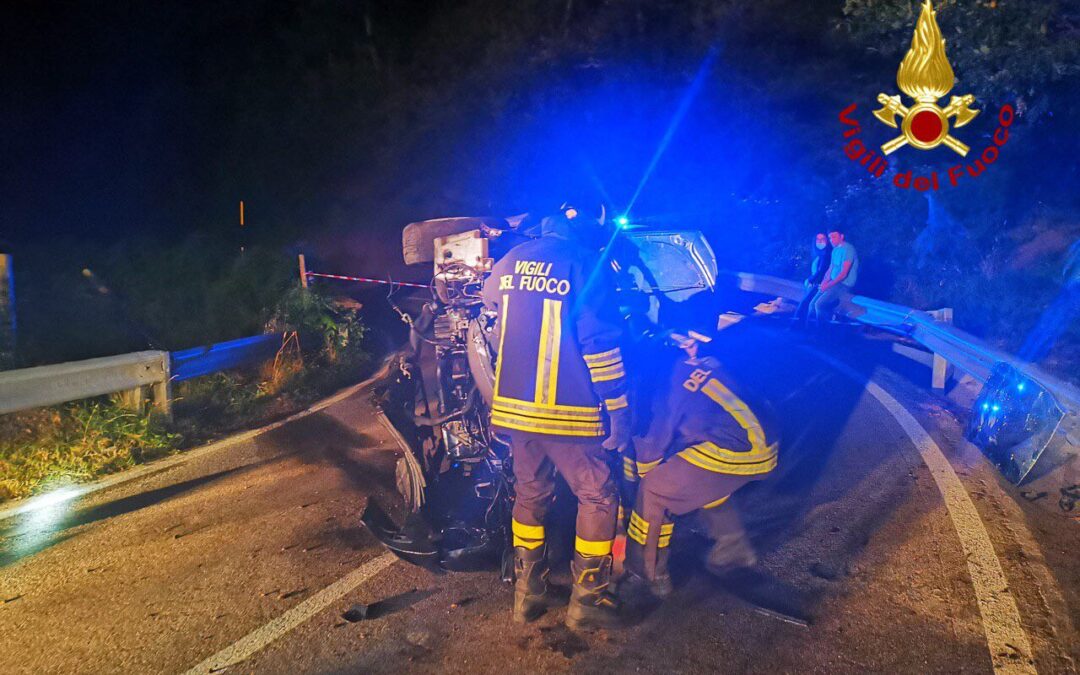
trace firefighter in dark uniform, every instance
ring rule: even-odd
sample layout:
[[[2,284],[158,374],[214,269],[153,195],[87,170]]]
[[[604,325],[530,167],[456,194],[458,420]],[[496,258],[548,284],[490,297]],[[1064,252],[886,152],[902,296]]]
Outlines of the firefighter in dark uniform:
[[[666,562],[674,528],[673,517],[698,511],[714,544],[706,560],[707,567],[717,575],[734,568],[752,565],[757,561],[733,506],[723,507],[733,493],[747,483],[764,478],[777,466],[778,442],[772,408],[760,401],[751,405],[716,359],[706,355],[711,338],[703,333],[688,331],[686,335],[671,333],[672,340],[687,352],[674,358],[674,365],[661,369],[668,381],[660,384],[651,399],[651,416],[645,436],[634,439],[633,452],[624,457],[624,479],[640,482],[627,529],[628,536],[624,578],[620,584],[620,596],[629,601],[666,597],[672,590]]]
[[[520,622],[532,621],[555,603],[548,592],[544,519],[554,496],[554,470],[561,474],[578,500],[575,549],[571,567],[574,582],[566,622],[572,628],[589,628],[614,625],[618,619],[615,598],[608,590],[612,568],[612,546],[615,535],[618,499],[605,448],[613,450],[630,442],[630,421],[625,372],[619,344],[622,336],[611,278],[599,265],[596,252],[580,243],[574,229],[597,228],[566,204],[560,214],[544,220],[543,236],[515,247],[495,265],[483,291],[484,304],[498,313],[498,350],[492,411],[492,426],[510,438],[516,487],[512,526],[516,576],[513,619]]]

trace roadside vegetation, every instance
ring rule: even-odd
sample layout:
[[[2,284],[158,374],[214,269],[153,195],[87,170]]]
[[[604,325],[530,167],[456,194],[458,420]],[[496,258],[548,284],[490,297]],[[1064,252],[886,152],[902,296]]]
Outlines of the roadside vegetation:
[[[181,443],[181,436],[168,430],[160,420],[121,408],[106,400],[95,400],[0,417],[0,501],[28,496],[33,492],[90,480],[173,452]]]
[[[174,387],[174,418],[171,422],[155,414],[143,414],[121,407],[115,399],[105,397],[0,417],[0,502],[20,498],[66,485],[88,481],[219,437],[235,430],[257,426],[300,410],[315,400],[360,379],[369,371],[373,361],[359,304],[347,299],[334,299],[314,291],[289,286],[270,312],[264,330],[284,335],[277,357],[257,367],[221,372],[184,382]]]

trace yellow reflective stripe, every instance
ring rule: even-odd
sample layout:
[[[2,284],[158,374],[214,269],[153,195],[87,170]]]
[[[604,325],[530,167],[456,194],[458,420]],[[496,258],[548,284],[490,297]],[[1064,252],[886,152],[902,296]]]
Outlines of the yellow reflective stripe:
[[[542,426],[552,425],[563,428],[592,429],[603,427],[599,422],[592,421],[556,419],[537,417],[528,415],[497,410],[493,412],[493,418],[497,417],[516,421],[524,423],[535,423]]]
[[[679,457],[696,466],[709,471],[734,475],[755,475],[769,472],[777,466],[777,459],[775,455],[761,462],[750,464],[729,463],[712,459],[693,448],[688,448],[678,453]]]
[[[738,452],[722,448],[711,441],[691,446],[695,450],[717,461],[735,464],[751,464],[768,460],[776,455],[776,445],[765,447],[760,450],[754,450],[742,452]]]
[[[760,451],[765,449],[765,439],[764,432],[759,421],[747,405],[717,379],[711,377],[702,388],[703,393],[726,410],[746,432],[752,451]]]
[[[599,368],[590,371],[590,375],[592,382],[597,383],[619,379],[625,376],[625,372],[621,364],[607,368]]]
[[[522,424],[508,421],[498,421],[492,423],[499,428],[510,429],[546,435],[571,437],[590,438],[599,438],[605,435],[602,429],[595,432],[590,431],[544,428],[540,428],[533,425]]]
[[[625,394],[613,399],[605,399],[604,402],[605,407],[609,412],[619,410],[628,407],[628,403],[627,396]]]
[[[583,354],[583,358],[587,364],[593,365],[613,360],[621,360],[621,350],[617,347],[607,351],[593,354]]]
[[[661,535],[658,541],[658,548],[664,548],[669,547],[671,539],[671,535]]]
[[[545,529],[543,525],[528,525],[512,519],[512,531],[514,535],[530,539],[539,539],[541,540],[545,538]]]
[[[541,327],[536,371],[535,392],[535,402],[541,404],[551,404],[555,403],[557,384],[561,335],[561,311],[562,301],[547,299],[543,299],[543,305]]]
[[[734,461],[723,457],[719,457],[706,451],[703,451],[700,446],[694,446],[683,451],[701,459],[702,461],[725,467],[753,467],[771,463],[774,467],[776,463],[776,454],[764,455],[749,461]]]
[[[603,426],[578,426],[574,424],[545,421],[519,417],[496,415],[492,419],[492,423],[498,426],[503,426],[541,433],[564,431],[571,435],[582,435],[586,436],[603,435]]]
[[[624,372],[622,361],[611,365],[599,367],[590,368],[590,373],[593,377],[608,374],[615,372]]]
[[[611,554],[613,545],[613,540],[596,541],[591,541],[576,537],[575,540],[575,549],[578,554],[587,557],[605,556]]]
[[[552,306],[551,315],[551,334],[549,352],[549,359],[547,375],[548,379],[548,386],[546,403],[555,403],[558,382],[561,336],[561,311],[562,301],[545,299],[545,304],[550,302]]]
[[[616,357],[614,358],[593,362],[587,361],[586,364],[589,369],[609,367],[623,364],[621,357]]]
[[[530,550],[534,550],[544,545],[544,540],[533,540],[523,539],[515,535],[513,538],[513,546],[525,548]]]
[[[493,411],[507,416],[522,417],[544,421],[554,421],[565,422],[569,424],[588,424],[593,425],[600,424],[601,420],[599,413],[589,416],[563,413],[559,411],[539,410],[526,410],[518,408],[509,408],[499,404],[493,406]]]
[[[627,529],[628,536],[636,542],[640,544],[645,545],[650,528],[649,523],[634,511],[631,513],[630,522]],[[673,534],[674,523],[662,523],[660,527],[659,539],[660,547],[667,547]]]
[[[557,404],[544,404],[531,401],[524,401],[502,396],[496,396],[494,400],[495,404],[510,408],[515,408],[527,411],[535,411],[539,413],[547,414],[547,411],[557,411],[561,413],[580,413],[579,416],[599,419],[599,406],[576,406]]]
[[[730,495],[726,496],[705,505],[701,508],[708,509],[715,508],[721,505],[730,499]]]
[[[564,423],[553,423],[540,420],[533,420],[528,418],[506,417],[495,413],[492,418],[492,424],[498,427],[548,435],[566,436],[591,438],[605,436],[603,425],[599,424],[591,428],[580,428],[563,426]]]
[[[623,457],[623,469],[625,477],[630,480],[635,480],[637,477],[636,464],[634,460],[628,457]]]
[[[652,462],[637,462],[637,471],[639,476],[643,477],[653,469],[661,463],[661,460],[656,460]]]
[[[505,359],[504,346],[508,312],[509,294],[502,294],[501,301],[500,334],[499,339],[494,388],[494,397],[498,397],[500,378],[501,380],[501,368]]]
[[[534,400],[538,403],[548,402],[546,397],[547,383],[546,377],[549,372],[548,350],[551,327],[549,318],[550,314],[549,302],[544,299],[542,310],[542,316],[537,357],[535,376]]]

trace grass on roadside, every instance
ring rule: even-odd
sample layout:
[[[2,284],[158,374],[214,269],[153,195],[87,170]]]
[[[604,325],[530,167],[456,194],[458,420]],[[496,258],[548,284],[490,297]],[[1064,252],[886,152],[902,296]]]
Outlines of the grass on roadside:
[[[0,501],[24,497],[36,492],[109,474],[170,453],[178,448],[181,436],[170,431],[154,416],[144,416],[119,407],[105,398],[0,417]]]

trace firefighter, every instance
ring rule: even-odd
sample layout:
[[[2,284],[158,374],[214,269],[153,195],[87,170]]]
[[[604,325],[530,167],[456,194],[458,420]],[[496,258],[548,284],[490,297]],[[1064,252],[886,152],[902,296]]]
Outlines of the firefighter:
[[[608,590],[612,569],[612,546],[616,530],[617,490],[607,463],[608,452],[630,443],[630,413],[626,391],[626,375],[619,344],[622,336],[609,270],[600,265],[594,248],[584,246],[582,237],[594,234],[597,227],[567,203],[558,215],[545,219],[541,237],[518,245],[496,264],[483,289],[484,304],[498,314],[498,348],[491,424],[510,439],[517,490],[512,522],[516,580],[513,616],[518,623],[532,621],[555,603],[548,590],[544,519],[553,498],[555,470],[563,476],[578,501],[575,547],[571,568],[574,582],[566,622],[574,630],[610,626],[619,622],[615,598]]]
[[[650,405],[651,418],[644,436],[634,439],[632,456],[625,457],[625,478],[640,481],[627,530],[628,536],[624,578],[620,584],[620,597],[630,602],[665,598],[672,590],[667,561],[674,528],[673,518],[701,510],[700,516],[714,543],[705,561],[709,571],[718,574],[757,562],[734,508],[722,506],[739,487],[768,475],[777,466],[777,441],[771,408],[762,402],[751,406],[715,358],[706,354],[713,340],[704,332],[690,331],[685,334],[671,333],[672,341],[687,353],[671,359],[675,362],[659,369],[668,381],[658,384]]]

